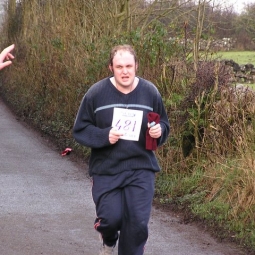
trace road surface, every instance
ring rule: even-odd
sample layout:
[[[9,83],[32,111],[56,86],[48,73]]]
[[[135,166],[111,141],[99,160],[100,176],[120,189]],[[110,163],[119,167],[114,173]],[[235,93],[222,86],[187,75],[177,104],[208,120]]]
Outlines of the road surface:
[[[91,196],[91,183],[87,175],[86,164],[74,162],[69,155],[62,157],[57,149],[45,138],[17,119],[0,99],[0,226],[0,255],[7,255],[97,255],[100,244],[98,234],[93,228],[93,224],[95,216],[94,206]],[[242,255],[241,250],[230,244],[218,242],[208,234],[194,225],[182,224],[179,218],[154,208],[149,225],[150,235],[144,255]]]

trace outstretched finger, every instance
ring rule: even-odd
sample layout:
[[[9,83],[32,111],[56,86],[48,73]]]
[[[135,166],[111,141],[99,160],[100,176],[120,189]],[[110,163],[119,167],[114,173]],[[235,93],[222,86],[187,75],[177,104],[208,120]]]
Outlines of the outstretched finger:
[[[0,70],[12,64],[12,61],[7,61],[3,63],[0,63]]]
[[[1,64],[10,53],[12,57],[12,54],[10,52],[14,49],[15,45],[13,44],[9,46],[4,49],[0,54],[0,63],[1,61]]]
[[[8,53],[7,56],[7,60],[16,58],[10,53]]]

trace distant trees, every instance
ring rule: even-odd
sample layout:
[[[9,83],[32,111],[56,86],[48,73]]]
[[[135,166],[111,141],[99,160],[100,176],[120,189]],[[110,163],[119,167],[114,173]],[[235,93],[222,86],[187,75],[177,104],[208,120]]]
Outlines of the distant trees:
[[[251,4],[246,5],[244,12],[240,14],[240,15],[237,20],[236,25],[236,30],[240,44],[245,48],[243,49],[255,50],[255,3]]]
[[[44,9],[45,12],[56,9],[59,14],[60,9],[63,9],[63,18],[71,10],[75,10],[76,14],[75,19],[70,23],[81,24],[90,41],[94,41],[98,36],[107,35],[116,35],[120,34],[124,31],[130,31],[139,27],[140,31],[146,30],[149,25],[156,20],[160,22],[166,26],[169,36],[174,37],[184,37],[192,39],[200,37],[204,39],[220,39],[224,37],[236,38],[238,42],[235,46],[241,49],[254,49],[253,39],[255,36],[255,3],[246,5],[244,12],[239,14],[235,12],[231,7],[226,8],[224,1],[220,4],[216,4],[214,0],[118,0],[111,1],[109,0],[102,1],[82,0],[76,1],[68,0],[56,1],[48,0],[8,0],[8,9],[10,20],[9,25],[11,30],[16,29],[21,26],[25,27],[26,20],[30,20],[27,6],[30,5],[34,13],[37,8]],[[15,6],[21,5],[23,21],[15,14]],[[65,11],[64,6],[69,6]]]

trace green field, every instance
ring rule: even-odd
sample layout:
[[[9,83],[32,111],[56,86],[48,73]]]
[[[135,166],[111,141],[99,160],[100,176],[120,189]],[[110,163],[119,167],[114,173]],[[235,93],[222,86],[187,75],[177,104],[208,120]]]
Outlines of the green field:
[[[216,56],[222,59],[231,59],[233,60],[240,65],[249,64],[247,63],[254,64],[255,66],[255,52],[253,51],[229,51],[227,52],[217,52]]]
[[[216,54],[216,58],[225,59],[231,60],[229,59],[231,59],[236,62],[236,63],[240,65],[244,65],[250,63],[248,64],[253,64],[255,67],[255,52],[253,51],[230,51],[226,52],[217,52]],[[250,83],[248,84],[251,88],[255,89],[255,85],[254,83]]]

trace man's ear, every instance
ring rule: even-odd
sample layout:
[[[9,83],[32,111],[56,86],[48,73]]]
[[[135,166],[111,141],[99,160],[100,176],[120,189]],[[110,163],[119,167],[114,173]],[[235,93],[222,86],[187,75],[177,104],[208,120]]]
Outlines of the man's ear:
[[[112,66],[110,65],[108,66],[110,71],[113,72]]]
[[[138,63],[136,63],[135,70],[136,68],[136,72],[138,68]]]

